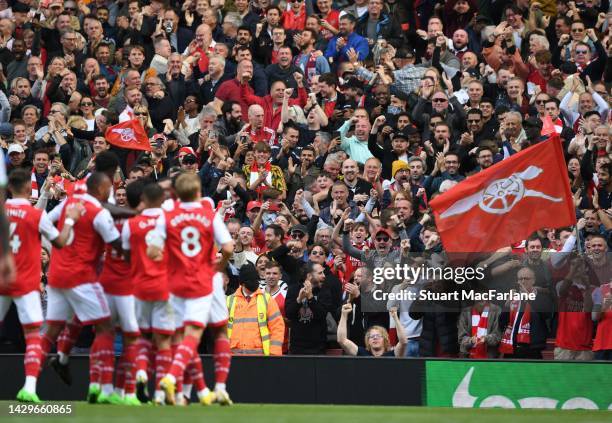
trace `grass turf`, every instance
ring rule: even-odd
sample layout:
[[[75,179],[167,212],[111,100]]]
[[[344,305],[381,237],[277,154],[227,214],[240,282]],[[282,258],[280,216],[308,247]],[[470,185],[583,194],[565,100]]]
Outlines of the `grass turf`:
[[[304,405],[240,404],[229,407],[212,406],[207,408],[196,404],[186,407],[159,407],[149,406],[135,407],[100,405],[92,405],[82,402],[75,402],[71,416],[44,416],[44,422],[62,422],[107,423],[112,422],[149,423],[172,420],[177,423],[184,421],[199,421],[227,423],[247,422],[252,423],[316,423],[370,423],[377,420],[384,423],[415,421],[420,423],[437,422],[461,423],[479,420],[506,423],[534,422],[543,423],[578,422],[582,423],[595,422],[609,422],[612,415],[609,411],[593,411],[577,410],[573,411],[547,410],[459,409],[422,407]],[[3,419],[8,416],[9,405],[19,403],[3,401],[0,405],[0,415]],[[41,422],[40,416],[17,416],[18,422]]]

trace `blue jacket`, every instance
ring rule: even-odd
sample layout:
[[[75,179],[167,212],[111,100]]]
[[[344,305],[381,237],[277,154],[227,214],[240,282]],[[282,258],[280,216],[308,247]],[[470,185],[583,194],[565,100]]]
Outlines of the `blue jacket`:
[[[339,36],[334,36],[329,42],[325,54],[326,59],[333,58],[335,62],[340,63],[348,60],[346,53],[350,48],[354,48],[358,55],[358,60],[363,61],[366,59],[369,53],[369,47],[367,39],[353,32],[348,37],[346,45],[338,52],[336,49],[336,44]]]

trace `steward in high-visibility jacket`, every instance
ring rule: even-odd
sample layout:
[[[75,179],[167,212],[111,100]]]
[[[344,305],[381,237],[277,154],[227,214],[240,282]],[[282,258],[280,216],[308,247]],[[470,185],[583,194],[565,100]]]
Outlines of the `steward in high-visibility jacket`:
[[[258,288],[249,295],[249,291],[242,284],[233,294],[227,297],[227,303],[229,314],[227,329],[231,349],[233,354],[254,355],[282,355],[282,348],[285,330],[285,324],[276,302],[269,294]]]

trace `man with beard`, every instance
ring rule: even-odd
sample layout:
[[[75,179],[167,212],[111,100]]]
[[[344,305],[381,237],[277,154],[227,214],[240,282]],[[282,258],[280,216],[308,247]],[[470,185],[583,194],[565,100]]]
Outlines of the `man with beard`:
[[[295,35],[296,44],[300,51],[295,60],[295,64],[299,66],[305,76],[308,83],[310,84],[314,75],[322,75],[330,72],[329,62],[322,56],[314,54],[315,50],[315,42],[317,41],[315,32],[309,29],[305,29]]]
[[[10,87],[11,89],[8,98],[11,109],[11,119],[16,117],[21,118],[22,114],[22,108],[26,105],[33,105],[42,110],[43,105],[40,99],[32,97],[31,92],[31,86],[27,78],[17,77],[11,83]]]
[[[236,143],[245,142],[245,140],[236,139],[238,133],[244,124],[242,120],[242,109],[239,103],[235,101],[229,101],[224,103],[221,109],[222,113],[215,124],[215,128],[218,132],[219,138],[223,140],[225,145],[230,145],[236,142]]]
[[[13,60],[7,65],[6,72],[6,77],[9,84],[14,78],[19,77],[28,78],[27,64],[28,66],[28,59],[25,54],[26,50],[25,42],[20,39],[15,39],[13,42],[12,52],[13,54]]]
[[[454,152],[447,152],[444,156],[444,166],[446,170],[439,175],[431,179],[431,186],[425,186],[429,197],[438,192],[439,192],[441,184],[445,181],[449,180],[459,182],[465,179],[465,176],[461,175],[459,172],[460,163],[458,154]]]
[[[242,25],[250,31],[251,33],[255,31],[256,25],[260,20],[260,16],[249,8],[250,2],[247,0],[235,0],[234,4],[239,15],[242,21]]]
[[[344,182],[349,190],[349,200],[354,201],[359,205],[364,205],[369,197],[372,186],[370,183],[359,177],[359,167],[356,161],[349,158],[344,161],[342,165],[342,173]]]
[[[124,110],[120,113],[119,117],[119,121],[122,122],[130,120],[134,117],[134,113],[133,109],[138,105],[142,104],[143,98],[142,94],[138,86],[131,86],[125,88],[124,92],[124,96],[126,105]]]
[[[298,84],[295,77],[296,72],[303,76],[301,68],[292,64],[293,58],[291,48],[287,46],[283,46],[279,48],[277,56],[277,62],[266,67],[265,72],[268,79],[268,83],[271,85],[278,80],[284,82],[286,88],[292,88],[295,92],[294,97],[297,96]]]
[[[304,280],[290,286],[286,296],[285,307],[286,315],[291,324],[290,339],[290,354],[324,354],[327,340],[327,328],[326,317],[328,312],[335,312],[331,292],[324,283],[325,279],[324,267],[320,264],[308,263]]]
[[[376,118],[370,132],[368,143],[368,147],[370,151],[375,157],[381,161],[382,165],[382,177],[385,179],[390,179],[391,177],[392,164],[397,160],[401,160],[407,162],[408,158],[407,153],[409,144],[407,136],[402,132],[397,132],[393,137],[390,143],[391,147],[390,149],[388,143],[383,141],[385,145],[381,145],[378,138],[379,136],[378,132],[380,127],[385,123],[386,119],[384,115],[383,115]]]
[[[535,285],[540,292],[544,292],[548,295],[552,295],[552,277],[548,261],[542,260],[542,255],[543,249],[542,240],[535,234],[527,239],[526,244],[524,260],[523,264],[533,270],[536,276]]]
[[[468,50],[468,44],[469,40],[468,33],[463,29],[458,29],[453,33],[452,40],[448,40],[448,47],[449,51],[457,57],[461,62],[463,56]]]
[[[257,61],[266,65],[271,63],[272,55],[274,48],[275,41],[274,38],[274,32],[277,28],[284,35],[284,29],[280,24],[281,12],[279,7],[275,6],[269,6],[265,13],[265,23],[260,23],[256,25],[255,34],[254,53]],[[284,43],[284,38],[283,40],[277,47],[277,48]]]
[[[368,142],[371,126],[368,120],[364,119],[359,119],[354,116],[351,119],[346,121],[339,129],[341,141],[340,148],[348,154],[348,155],[359,163],[364,164],[366,160],[373,156],[368,147]],[[354,125],[355,130],[352,136],[347,136],[350,129]]]
[[[369,56],[369,47],[367,39],[354,32],[356,19],[352,14],[345,14],[340,18],[339,25],[340,32],[329,41],[325,54],[326,58],[331,59],[336,63],[340,63],[349,60],[348,51],[352,49],[357,53],[358,61],[363,61]]]
[[[474,152],[470,151],[469,154],[462,159],[461,166],[465,174],[470,174],[479,172],[486,169],[491,166],[494,162],[494,155],[493,151],[491,147],[485,144],[480,146]],[[474,157],[476,162],[474,164]]]
[[[106,77],[102,75],[96,75],[93,79],[95,94],[93,97],[93,100],[96,106],[100,108],[108,108],[111,99],[110,92],[110,86],[108,81]]]
[[[484,124],[482,116],[482,112],[478,109],[470,109],[467,113],[467,132],[462,133],[459,142],[459,152],[463,159],[472,149],[473,149],[486,139],[494,139],[496,134],[488,134],[483,131]],[[463,170],[467,172],[467,169]]]

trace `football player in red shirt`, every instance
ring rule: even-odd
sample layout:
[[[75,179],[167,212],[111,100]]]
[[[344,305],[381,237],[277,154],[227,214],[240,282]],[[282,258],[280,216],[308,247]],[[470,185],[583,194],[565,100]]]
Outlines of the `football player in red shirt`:
[[[177,349],[168,374],[161,379],[160,386],[165,393],[167,404],[175,404],[176,381],[182,375],[191,359],[195,355],[204,329],[210,323],[215,323],[217,319],[210,310],[219,308],[212,305],[219,300],[213,296],[213,280],[217,269],[224,269],[233,253],[234,244],[221,216],[216,214],[211,200],[200,201],[201,183],[197,174],[182,174],[176,179],[175,190],[180,201],[175,202],[172,210],[164,212],[160,217],[154,232],[150,235],[148,253],[149,257],[155,260],[162,260],[164,243],[166,246],[170,268],[175,270],[168,276],[173,305],[177,318],[184,328],[184,337]],[[210,404],[217,394],[225,404],[230,402],[224,386],[217,384],[214,395],[208,395],[200,401],[205,404]],[[221,248],[221,258],[215,267],[215,241]]]
[[[15,302],[24,332],[26,347],[24,359],[26,383],[16,396],[18,400],[28,402],[40,402],[36,392],[36,383],[41,364],[41,348],[40,329],[43,319],[40,295],[41,269],[41,234],[51,241],[54,247],[61,248],[65,245],[74,224],[80,218],[83,208],[79,203],[70,205],[66,210],[61,234],[55,227],[45,211],[32,207],[29,200],[31,193],[31,174],[23,169],[16,169],[10,174],[9,187],[13,198],[6,201],[6,211],[9,221],[9,247],[16,263],[17,277],[12,283],[0,285],[0,322],[4,318],[12,302]]]
[[[111,244],[116,250],[121,251],[120,233],[115,226],[110,212],[102,207],[102,202],[108,200],[112,185],[110,178],[105,173],[95,172],[87,180],[87,194],[78,194],[71,197],[51,211],[49,216],[52,221],[60,221],[60,228],[68,206],[75,203],[81,203],[86,210],[72,230],[71,237],[63,250],[53,250],[48,279],[47,329],[42,338],[43,358],[47,355],[62,329],[67,319],[74,313],[83,325],[95,325],[96,336],[90,352],[90,383],[88,397],[89,402],[108,403],[108,399],[113,392],[114,334],[110,318],[110,309],[101,285],[97,280],[97,266],[106,244]],[[92,376],[99,371],[101,383],[94,382]]]

